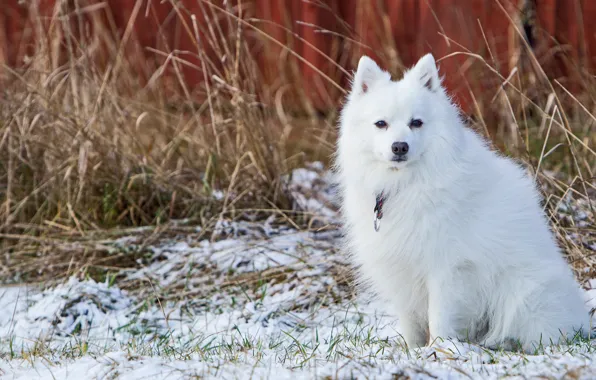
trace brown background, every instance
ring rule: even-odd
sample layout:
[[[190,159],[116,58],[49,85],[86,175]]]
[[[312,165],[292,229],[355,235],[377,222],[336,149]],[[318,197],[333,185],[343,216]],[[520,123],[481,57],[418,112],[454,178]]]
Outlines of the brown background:
[[[569,74],[590,70],[596,62],[596,1],[586,0],[370,0],[248,0],[228,2],[212,0],[213,7],[204,1],[194,0],[161,3],[157,0],[75,0],[65,1],[39,0],[39,14],[33,14],[32,1],[4,0],[0,14],[0,63],[14,67],[22,66],[26,56],[31,56],[38,45],[40,35],[49,28],[56,15],[71,15],[74,33],[89,35],[96,32],[86,24],[91,19],[100,19],[111,33],[122,36],[132,18],[134,25],[128,47],[123,50],[128,60],[163,62],[163,58],[146,48],[150,47],[167,52],[175,50],[197,52],[197,46],[187,28],[193,28],[189,14],[196,14],[201,36],[206,41],[216,19],[220,27],[233,32],[235,28],[220,10],[225,9],[241,18],[284,45],[276,44],[254,28],[246,27],[244,33],[251,41],[250,45],[272,94],[291,78],[299,78],[300,90],[316,109],[323,110],[336,106],[342,91],[332,85],[321,76],[320,71],[345,88],[350,76],[340,68],[352,70],[360,54],[368,54],[395,73],[412,64],[424,53],[431,52],[439,59],[455,52],[467,51],[480,54],[505,77],[517,63],[520,39],[515,29],[530,31],[529,42],[549,77],[563,78],[571,89],[582,87],[579,78],[569,78]],[[463,79],[477,62],[466,55],[456,55],[441,61],[440,66],[448,87],[454,92],[465,110],[471,108],[470,85]],[[184,80],[192,89],[203,82],[203,73],[195,67],[185,66],[183,70]],[[188,53],[183,58],[198,67],[201,59]],[[204,47],[215,63],[220,59],[214,51]],[[55,55],[58,62],[64,54],[62,46]],[[306,61],[299,60],[290,53],[290,49]]]

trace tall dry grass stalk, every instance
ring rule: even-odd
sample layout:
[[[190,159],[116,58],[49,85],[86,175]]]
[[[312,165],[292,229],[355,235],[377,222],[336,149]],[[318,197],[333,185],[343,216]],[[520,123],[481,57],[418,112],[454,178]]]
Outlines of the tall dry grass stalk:
[[[219,220],[275,214],[298,225],[309,217],[293,209],[292,199],[284,190],[281,177],[306,160],[326,159],[334,148],[336,108],[323,115],[315,113],[307,98],[284,96],[288,88],[301,88],[296,66],[305,59],[259,29],[264,21],[251,18],[250,7],[219,5],[199,0],[204,20],[189,14],[181,2],[171,1],[183,33],[195,43],[196,51],[176,51],[164,40],[161,49],[139,46],[134,37],[134,20],[151,16],[150,8],[137,0],[128,26],[119,34],[106,3],[58,0],[50,19],[42,17],[35,1],[29,6],[30,22],[38,38],[25,65],[17,68],[3,66],[0,135],[0,280],[28,281],[62,276],[136,266],[144,251],[122,252],[101,243],[104,236],[132,233],[125,227],[152,226],[139,232],[141,246],[169,231],[184,232],[184,228],[169,221],[184,219],[209,231]],[[492,98],[476,96],[472,127],[495,138],[498,146],[524,160],[546,188],[546,204],[561,242],[577,267],[591,269],[594,261],[586,244],[594,241],[595,199],[596,86],[591,76],[579,72],[586,81],[581,93],[572,93],[561,82],[546,78],[542,66],[545,56],[536,55],[525,39],[518,20],[510,20],[519,45],[517,62],[512,62],[510,76],[503,76],[491,59],[491,44],[486,40],[486,56],[463,48],[456,54],[468,56],[469,64],[484,70],[471,70],[468,79],[471,84],[488,80],[474,73],[487,72],[502,86]],[[251,45],[261,39],[281,46],[288,75],[274,94],[265,84]],[[579,199],[588,215],[582,226],[559,213],[559,203]],[[383,62],[397,74],[404,67],[388,30],[382,54],[391,62]],[[203,86],[192,90],[185,81],[185,70],[195,70],[206,80]],[[343,37],[343,51],[367,50],[352,33]],[[302,106],[305,112],[289,113],[288,101]],[[321,76],[330,88],[342,88],[332,78]],[[583,235],[583,244],[568,236]],[[341,62],[354,61],[354,57],[341,56]],[[223,190],[223,197],[213,195]]]
[[[288,201],[280,190],[280,177],[294,164],[285,146],[279,115],[259,102],[259,70],[248,49],[241,27],[222,29],[187,16],[184,9],[176,8],[191,38],[197,42],[197,52],[162,51],[148,48],[158,59],[150,61],[140,59],[130,63],[123,50],[143,50],[132,38],[133,22],[129,23],[121,37],[107,26],[104,17],[111,18],[106,8],[89,10],[84,19],[94,33],[87,37],[78,25],[80,21],[65,0],[57,4],[50,23],[40,18],[34,2],[30,9],[37,35],[41,35],[25,69],[18,70],[6,67],[2,114],[2,166],[2,178],[7,190],[0,217],[5,232],[23,225],[52,225],[79,229],[77,233],[106,226],[155,224],[170,218],[195,218],[202,222],[224,205],[215,206],[211,192],[215,189],[229,190],[234,197],[226,202],[230,210],[242,207],[289,207]],[[208,79],[204,87],[193,91],[184,82],[183,67],[193,65],[183,58],[187,54],[198,56],[203,63],[200,67],[192,66]],[[233,26],[239,24],[233,15],[206,7],[207,22],[217,19]],[[131,21],[140,16],[142,1],[137,1]],[[203,45],[225,61],[213,62]],[[203,42],[199,37],[199,29],[209,29]]]

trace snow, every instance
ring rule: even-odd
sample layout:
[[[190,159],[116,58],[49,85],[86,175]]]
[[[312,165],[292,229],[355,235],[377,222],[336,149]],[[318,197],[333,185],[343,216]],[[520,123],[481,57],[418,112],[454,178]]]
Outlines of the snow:
[[[316,215],[330,222],[336,221],[336,213],[332,206],[334,199],[334,189],[329,184],[331,181],[331,173],[323,170],[323,164],[319,162],[311,163],[308,168],[295,169],[288,178],[285,178],[287,189],[295,200],[296,208]]]
[[[534,355],[492,351],[462,342],[442,341],[421,349],[408,349],[399,333],[399,322],[386,312],[385,306],[366,293],[355,293],[349,281],[350,269],[345,257],[337,250],[339,234],[333,230],[318,233],[294,230],[269,218],[265,223],[220,221],[218,226],[221,240],[209,241],[192,234],[168,238],[146,248],[150,253],[147,266],[137,271],[125,273],[114,283],[74,277],[59,285],[47,288],[17,286],[0,288],[0,377],[8,379],[86,379],[90,378],[155,379],[219,378],[232,379],[393,378],[440,379],[520,377],[596,378],[596,350],[592,342],[547,348]],[[303,195],[306,206],[333,222],[336,218],[327,176],[319,163],[295,172],[288,181],[289,188]],[[589,307],[596,307],[596,279],[588,281],[585,294]],[[566,212],[573,209],[572,201],[566,199],[559,211]],[[120,238],[118,244],[135,245],[136,238]]]

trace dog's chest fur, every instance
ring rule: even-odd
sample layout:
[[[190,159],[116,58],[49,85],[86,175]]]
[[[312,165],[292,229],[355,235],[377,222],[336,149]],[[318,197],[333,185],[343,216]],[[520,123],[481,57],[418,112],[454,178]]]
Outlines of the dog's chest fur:
[[[402,293],[398,298],[407,303],[413,297],[424,298],[426,280],[437,270],[449,270],[449,258],[453,256],[455,247],[450,237],[454,235],[451,229],[459,227],[451,220],[456,217],[457,210],[451,201],[446,199],[445,191],[421,186],[412,186],[407,189],[390,192],[386,195],[383,207],[383,214],[379,231],[373,228],[375,198],[372,194],[367,196],[363,190],[346,191],[346,197],[361,197],[360,203],[347,198],[348,203],[359,207],[344,211],[349,226],[347,238],[353,249],[353,259],[359,267],[364,280],[372,282],[381,293],[391,293],[391,299]]]

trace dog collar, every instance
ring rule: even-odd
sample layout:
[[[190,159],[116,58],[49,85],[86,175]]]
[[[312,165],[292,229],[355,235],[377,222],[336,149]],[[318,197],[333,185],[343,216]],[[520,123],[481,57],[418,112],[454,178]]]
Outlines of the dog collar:
[[[383,215],[383,205],[385,201],[385,197],[382,191],[381,193],[376,195],[376,201],[374,209],[375,217],[373,226],[374,226],[375,231],[379,232],[380,226],[380,220],[382,219]]]

